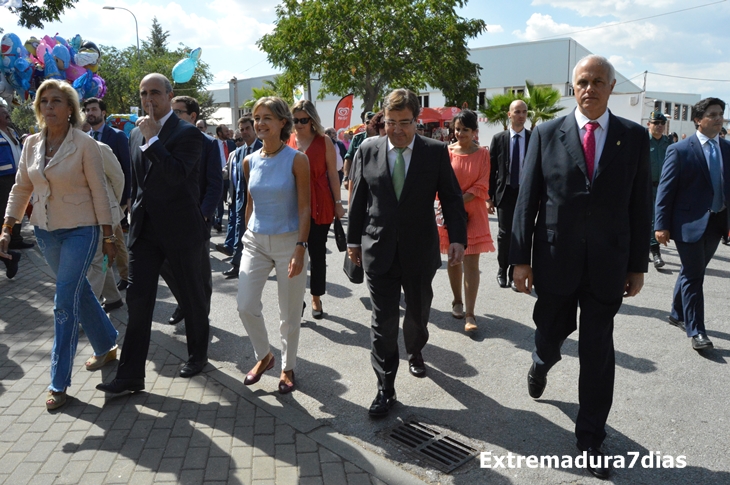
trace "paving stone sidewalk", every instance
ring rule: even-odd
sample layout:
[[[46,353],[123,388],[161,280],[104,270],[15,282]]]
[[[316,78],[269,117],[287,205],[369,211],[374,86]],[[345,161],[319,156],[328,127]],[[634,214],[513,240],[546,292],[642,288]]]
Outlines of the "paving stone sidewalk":
[[[146,392],[108,399],[95,385],[110,378],[116,367],[115,362],[94,373],[84,370],[83,363],[93,351],[82,333],[67,405],[50,413],[45,408],[53,334],[53,299],[55,287],[51,272],[37,249],[24,250],[18,275],[10,281],[0,272],[0,484],[50,484],[105,483],[262,484],[322,484],[326,485],[407,484],[424,483],[382,457],[360,447],[308,415],[278,399],[274,393],[254,393],[212,363],[204,373],[188,380],[177,376],[186,350],[154,332],[147,362]],[[113,317],[122,342],[125,324]]]

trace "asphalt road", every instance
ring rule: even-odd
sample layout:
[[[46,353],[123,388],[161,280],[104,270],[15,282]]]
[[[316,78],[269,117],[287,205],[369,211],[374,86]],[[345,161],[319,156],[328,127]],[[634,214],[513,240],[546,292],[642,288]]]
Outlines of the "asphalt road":
[[[531,319],[535,298],[496,286],[496,252],[482,255],[480,261],[482,277],[476,311],[479,330],[473,335],[463,334],[463,322],[450,315],[452,297],[444,264],[435,277],[429,341],[423,353],[429,371],[426,379],[410,377],[401,340],[401,365],[396,387],[400,403],[381,422],[369,419],[366,411],[376,392],[376,380],[370,364],[369,299],[366,286],[350,284],[341,270],[344,254],[338,252],[330,232],[327,294],[322,297],[326,317],[320,321],[311,319],[309,295],[300,339],[295,393],[279,398],[276,391],[280,369],[280,348],[276,284],[273,272],[263,292],[264,313],[277,366],[255,385],[256,393],[276,395],[282,405],[307,413],[361,445],[384,456],[425,481],[436,484],[472,484],[599,483],[581,468],[529,468],[524,461],[520,468],[508,468],[508,456],[503,462],[506,468],[482,468],[478,457],[446,475],[383,437],[387,430],[411,418],[446,430],[481,452],[491,452],[491,457],[506,455],[576,457],[574,422],[578,407],[578,333],[573,334],[563,345],[563,359],[550,373],[547,388],[540,401],[531,400],[526,391],[526,374],[531,362],[534,326]],[[730,247],[721,245],[709,267],[704,286],[708,333],[716,349],[700,354],[691,349],[689,338],[666,321],[680,261],[672,245],[664,253],[667,266],[660,272],[650,268],[641,294],[625,301],[615,322],[616,374],[615,394],[604,447],[607,454],[625,457],[625,466],[614,471],[612,482],[623,484],[730,484],[730,464],[725,450],[730,432],[730,373],[727,366],[730,355]],[[213,365],[244,376],[256,361],[236,309],[237,279],[226,280],[220,273],[230,266],[220,261],[226,256],[211,250],[214,288],[211,313],[212,341],[209,354]],[[166,321],[175,305],[162,280],[154,322]],[[665,464],[685,456],[685,468],[643,468],[640,460],[651,453]],[[184,327],[155,324],[153,329],[184,341]],[[223,241],[223,235],[214,235],[210,246]],[[492,234],[497,235],[496,218],[491,218]]]

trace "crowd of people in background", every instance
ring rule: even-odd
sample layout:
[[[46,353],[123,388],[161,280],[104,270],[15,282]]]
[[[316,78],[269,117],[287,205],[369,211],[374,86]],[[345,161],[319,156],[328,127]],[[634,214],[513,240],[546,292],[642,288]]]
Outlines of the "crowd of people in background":
[[[684,330],[697,352],[714,347],[706,333],[702,287],[706,269],[721,240],[728,244],[730,188],[730,143],[724,140],[724,101],[706,97],[692,108],[697,132],[687,138],[665,133],[667,119],[660,111],[651,112],[646,128],[610,113],[607,103],[616,81],[613,66],[603,57],[590,55],[576,63],[572,76],[577,108],[566,116],[526,129],[527,103],[516,99],[508,108],[509,129],[494,136],[488,148],[479,144],[477,113],[464,108],[450,121],[449,145],[425,135],[427,127],[417,122],[421,108],[414,92],[398,88],[384,98],[381,111],[364,113],[361,133],[324,127],[312,101],[299,101],[291,107],[275,96],[260,98],[234,131],[220,124],[212,137],[195,98],[174,95],[170,81],[162,74],[150,73],[139,82],[140,101],[146,112],[129,136],[105,124],[106,104],[96,97],[82,102],[69,84],[49,79],[39,87],[33,106],[40,131],[22,142],[6,107],[0,106],[0,208],[4,209],[0,253],[9,279],[22,270],[21,251],[33,247],[19,233],[26,214],[42,253],[56,277],[51,377],[45,404],[49,410],[65,405],[81,325],[94,350],[84,367],[93,371],[118,358],[117,335],[107,313],[127,306],[129,318],[116,376],[96,387],[112,395],[145,389],[145,366],[160,275],[166,281],[178,305],[166,324],[184,322],[189,356],[178,374],[189,379],[207,367],[213,280],[210,263],[211,230],[226,236],[214,249],[231,258],[224,278],[238,278],[237,309],[257,361],[243,381],[251,386],[276,365],[263,315],[262,293],[270,272],[277,272],[281,363],[278,391],[285,395],[297,387],[294,373],[309,266],[312,318],[324,318],[323,297],[327,290],[327,244],[331,226],[340,226],[347,213],[346,250],[350,263],[363,269],[371,303],[371,361],[377,380],[377,394],[367,412],[372,418],[385,417],[396,402],[401,290],[405,299],[403,337],[411,376],[425,378],[433,279],[445,256],[452,294],[451,313],[468,333],[478,330],[480,254],[497,251],[497,286],[529,294],[535,289],[535,349],[527,376],[528,395],[538,399],[546,389],[548,372],[561,358],[561,343],[579,327],[579,407],[575,430],[578,448],[599,459],[612,400],[614,375],[613,320],[624,298],[639,294],[650,262],[657,270],[665,266],[660,247],[674,241],[682,264],[669,309],[668,323]],[[601,460],[587,468],[598,478],[607,478],[611,467]],[[496,249],[490,229],[489,216],[496,213],[498,231]]]

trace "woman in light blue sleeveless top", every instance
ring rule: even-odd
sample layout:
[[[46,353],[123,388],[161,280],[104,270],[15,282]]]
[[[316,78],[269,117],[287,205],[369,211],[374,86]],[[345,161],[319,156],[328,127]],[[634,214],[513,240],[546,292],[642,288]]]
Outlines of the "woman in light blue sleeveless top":
[[[274,367],[275,359],[271,351],[262,311],[263,307],[261,299],[264,286],[272,269],[276,270],[279,300],[282,370],[278,387],[280,393],[285,394],[294,390],[294,375],[302,311],[302,301],[306,285],[307,243],[311,218],[309,166],[307,156],[286,145],[293,125],[289,108],[281,98],[265,97],[258,100],[253,109],[254,129],[264,145],[261,149],[245,158],[243,164],[248,196],[246,212],[246,230],[242,237],[243,249],[240,267],[237,303],[240,317],[252,343],[257,363],[246,376],[243,384],[252,385],[259,381],[264,372]]]

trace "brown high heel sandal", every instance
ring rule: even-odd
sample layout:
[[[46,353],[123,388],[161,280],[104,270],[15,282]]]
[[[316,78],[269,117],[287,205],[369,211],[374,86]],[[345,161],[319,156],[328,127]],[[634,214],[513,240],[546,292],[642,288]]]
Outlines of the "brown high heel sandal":
[[[112,349],[103,356],[97,356],[93,355],[90,359],[85,362],[85,368],[89,371],[97,370],[105,365],[110,362],[117,359],[117,353],[118,347],[116,344]]]

